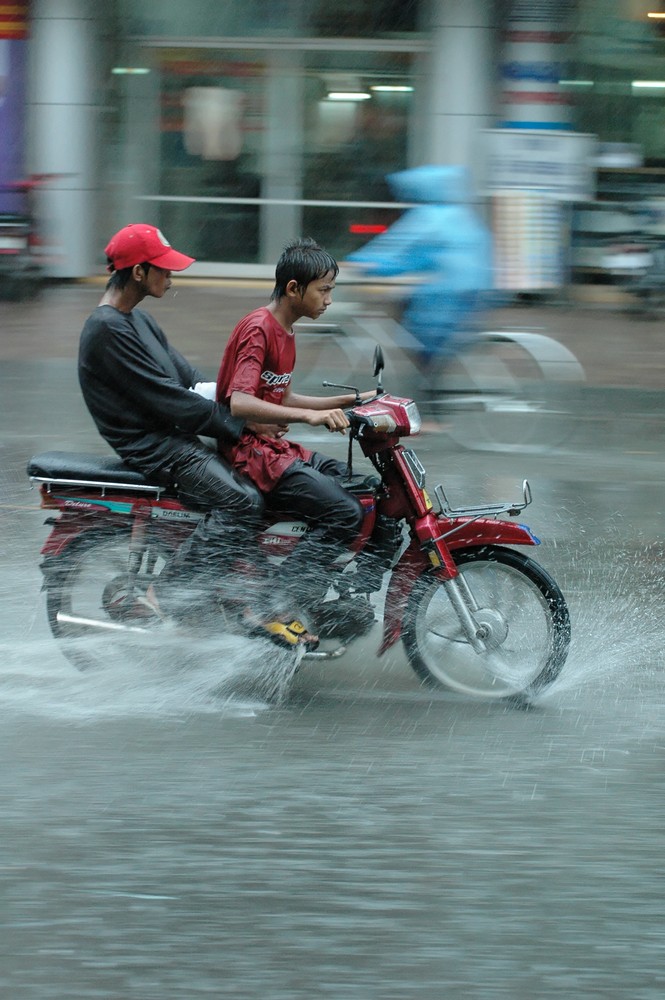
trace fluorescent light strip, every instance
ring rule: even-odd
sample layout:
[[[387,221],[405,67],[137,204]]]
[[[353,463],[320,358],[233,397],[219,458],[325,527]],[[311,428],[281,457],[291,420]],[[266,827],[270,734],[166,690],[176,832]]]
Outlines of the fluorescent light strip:
[[[338,101],[357,102],[366,100],[371,98],[371,94],[364,92],[329,92],[327,95],[327,99],[331,101]]]
[[[405,85],[374,85],[369,87],[371,91],[380,92],[392,92],[407,93],[413,92],[414,87]]]
[[[665,80],[631,80],[631,86],[636,89],[665,89]]]

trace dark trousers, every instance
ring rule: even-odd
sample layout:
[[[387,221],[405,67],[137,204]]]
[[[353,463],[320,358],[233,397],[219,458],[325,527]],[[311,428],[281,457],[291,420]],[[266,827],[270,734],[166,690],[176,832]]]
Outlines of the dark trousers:
[[[196,528],[163,570],[158,587],[160,601],[167,607],[186,601],[188,590],[204,590],[224,573],[235,559],[244,558],[257,561],[256,532],[264,512],[264,503],[261,493],[249,480],[235,472],[222,458],[202,444],[192,443],[181,450],[173,463],[169,476],[170,485],[175,489],[180,500],[190,509],[205,513]]]
[[[279,581],[291,596],[306,605],[312,606],[324,597],[329,585],[328,567],[333,560],[347,549],[359,533],[363,518],[363,509],[358,499],[346,491],[341,484],[347,470],[347,464],[315,452],[308,463],[298,460],[286,470],[275,487],[264,497],[270,510],[304,520],[312,528],[280,567]]]

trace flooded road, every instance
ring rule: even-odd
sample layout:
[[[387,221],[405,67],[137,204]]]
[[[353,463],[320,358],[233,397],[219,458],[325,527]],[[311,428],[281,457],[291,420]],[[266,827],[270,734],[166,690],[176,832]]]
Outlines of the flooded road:
[[[79,399],[66,340],[57,337],[4,361],[0,378],[3,435],[0,456],[0,651],[0,753],[3,764],[0,992],[12,1000],[123,998],[174,1000],[227,996],[243,1000],[493,998],[625,997],[659,1000],[664,993],[662,844],[665,749],[662,430],[658,420],[644,437],[643,395],[620,396],[625,412],[618,432],[616,395],[594,397],[594,411],[605,416],[561,450],[544,455],[486,455],[455,450],[434,433],[413,442],[434,483],[443,477],[452,502],[474,502],[517,495],[524,475],[533,483],[534,503],[522,517],[544,542],[533,554],[557,579],[570,603],[574,639],[561,680],[528,712],[424,692],[399,649],[378,660],[376,630],[338,663],[304,665],[284,702],[274,707],[246,682],[266,659],[262,644],[223,642],[208,649],[160,649],[145,661],[98,673],[77,673],[60,654],[48,631],[37,555],[47,530],[24,475],[25,461],[34,450],[101,448]],[[200,364],[211,364],[216,348],[199,341]]]

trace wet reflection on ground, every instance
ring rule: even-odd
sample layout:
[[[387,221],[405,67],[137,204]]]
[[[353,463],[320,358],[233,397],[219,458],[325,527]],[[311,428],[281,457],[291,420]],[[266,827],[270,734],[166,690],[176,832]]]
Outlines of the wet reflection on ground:
[[[48,635],[37,554],[47,531],[23,472],[30,452],[52,448],[94,450],[100,445],[79,400],[70,361],[52,356],[41,333],[42,359],[14,357],[2,367],[3,441],[0,456],[0,580],[3,807],[3,995],[30,1000],[116,996],[168,998],[223,996],[251,1000],[349,996],[365,998],[627,996],[649,1000],[662,996],[662,775],[665,740],[663,677],[662,429],[655,415],[648,439],[640,432],[641,394],[620,397],[626,420],[617,421],[617,396],[595,397],[609,435],[584,434],[551,454],[495,455],[461,451],[433,433],[413,442],[434,483],[444,476],[451,500],[475,502],[516,492],[524,475],[533,483],[535,503],[521,516],[544,542],[534,555],[557,578],[570,603],[574,634],[569,662],[556,686],[529,712],[423,692],[399,649],[377,660],[375,631],[338,664],[303,666],[281,706],[270,705],[245,680],[264,653],[227,640],[207,649],[156,649],[140,664],[97,675],[73,672]]]

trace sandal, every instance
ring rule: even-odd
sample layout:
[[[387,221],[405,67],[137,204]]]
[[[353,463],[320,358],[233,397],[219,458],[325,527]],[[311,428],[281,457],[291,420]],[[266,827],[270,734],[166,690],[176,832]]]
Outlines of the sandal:
[[[274,620],[263,624],[262,629],[268,633],[271,639],[281,645],[286,645],[291,647],[304,645],[309,650],[317,649],[319,642],[318,636],[311,634],[301,622],[295,620],[287,624],[278,620]]]
[[[306,650],[315,650],[319,644],[319,638],[308,631],[306,627],[296,619],[289,621],[289,616],[285,616],[285,620],[274,619],[266,621],[257,620],[249,611],[244,614],[244,622],[249,626],[250,634],[267,638],[283,647],[292,648],[304,646]]]

